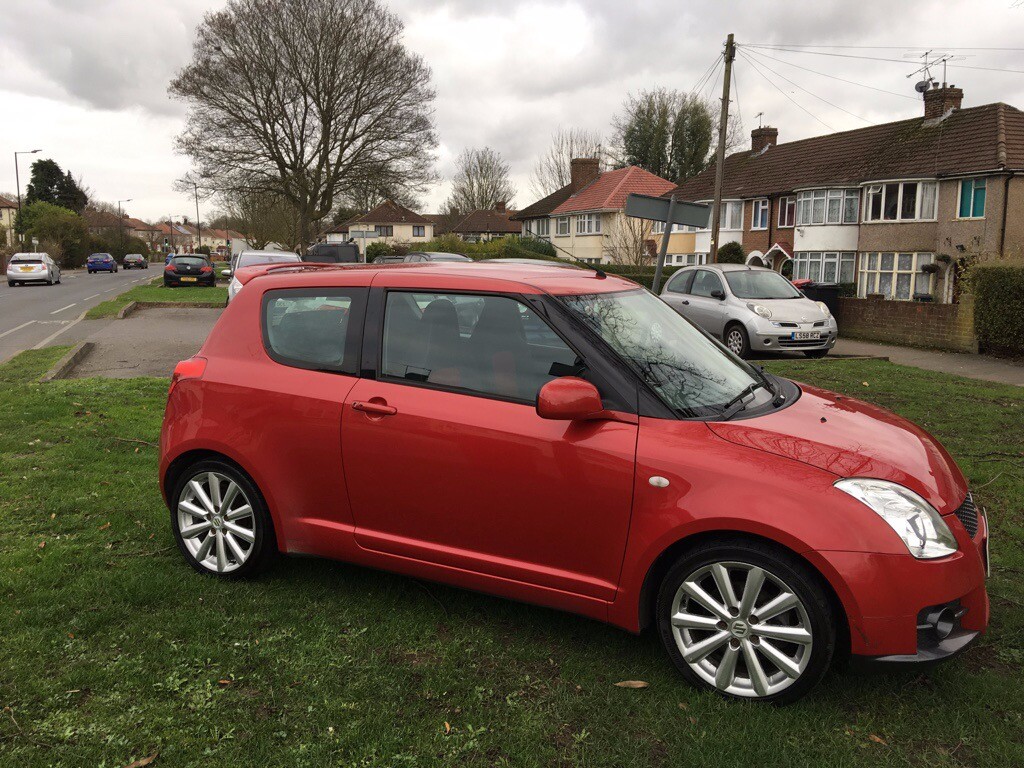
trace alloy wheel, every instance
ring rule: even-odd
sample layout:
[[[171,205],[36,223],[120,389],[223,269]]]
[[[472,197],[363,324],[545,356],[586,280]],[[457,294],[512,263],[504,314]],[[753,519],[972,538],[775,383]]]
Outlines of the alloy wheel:
[[[685,664],[704,681],[725,693],[743,698],[763,698],[780,693],[798,681],[810,662],[814,639],[807,610],[796,591],[768,570],[749,563],[726,561],[702,566],[684,579],[672,599],[670,618],[672,635]]]
[[[229,573],[241,567],[254,552],[256,543],[256,517],[250,502],[242,488],[227,475],[214,471],[203,471],[191,478],[181,490],[176,509],[178,530],[185,546],[195,561],[208,570],[218,573]]]
[[[742,333],[739,329],[734,328],[728,333],[726,341],[728,349],[737,355],[741,355],[744,350],[745,342]]]

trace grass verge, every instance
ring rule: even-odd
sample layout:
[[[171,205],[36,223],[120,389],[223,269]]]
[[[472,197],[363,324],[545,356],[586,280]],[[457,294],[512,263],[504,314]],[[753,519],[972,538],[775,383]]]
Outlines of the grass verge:
[[[769,367],[784,375],[864,397],[917,420],[945,443],[969,477],[979,500],[991,509],[994,532],[993,628],[982,643],[959,659],[932,670],[865,676],[837,669],[809,699],[784,709],[730,703],[690,690],[668,664],[654,636],[639,638],[582,618],[332,562],[289,557],[256,582],[226,583],[194,574],[176,551],[156,483],[156,442],[167,384],[164,379],[33,381],[65,351],[59,348],[23,354],[0,368],[0,652],[0,766],[119,766],[159,752],[153,765],[535,766],[803,765],[816,766],[1010,766],[1024,764],[1024,688],[1019,683],[1024,654],[1024,518],[1024,390],[870,361],[773,362]],[[650,682],[644,690],[619,689],[612,684],[630,678]]]
[[[195,302],[223,306],[227,299],[227,289],[223,287],[181,287],[171,288],[163,286],[159,277],[150,284],[137,286],[111,299],[96,305],[86,313],[86,318],[93,319],[115,316],[125,306],[134,300],[140,304],[165,302],[187,304]]]

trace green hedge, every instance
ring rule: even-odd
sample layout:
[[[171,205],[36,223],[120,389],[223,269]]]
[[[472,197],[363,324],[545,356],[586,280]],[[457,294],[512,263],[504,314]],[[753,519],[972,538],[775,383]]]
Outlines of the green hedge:
[[[1024,355],[1024,265],[979,265],[971,268],[969,280],[974,299],[974,313],[975,331],[981,350],[1014,355]]]

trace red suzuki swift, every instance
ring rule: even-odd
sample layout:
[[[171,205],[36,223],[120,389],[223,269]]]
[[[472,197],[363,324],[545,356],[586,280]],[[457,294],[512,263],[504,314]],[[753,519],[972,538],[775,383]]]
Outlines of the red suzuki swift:
[[[955,655],[983,632],[989,619],[986,578],[988,527],[953,460],[928,433],[881,408],[764,373],[742,361],[636,284],[597,272],[513,265],[448,264],[384,266],[263,265],[238,272],[242,287],[197,355],[174,371],[161,437],[160,480],[180,550],[195,570],[224,577],[249,576],[281,552],[325,556],[576,612],[635,632],[654,624],[673,662],[689,682],[733,697],[789,703],[819,682],[838,647],[880,662],[928,662]]]

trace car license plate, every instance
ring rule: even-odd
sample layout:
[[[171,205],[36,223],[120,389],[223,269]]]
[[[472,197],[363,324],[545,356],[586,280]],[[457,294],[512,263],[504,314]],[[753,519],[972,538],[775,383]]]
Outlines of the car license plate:
[[[194,277],[182,277],[181,280],[183,282],[196,282],[198,278]]]
[[[820,332],[793,332],[791,335],[791,339],[797,341],[820,340],[821,336]]]
[[[21,272],[31,272],[35,269],[34,268],[29,266],[23,266],[19,268]]]

